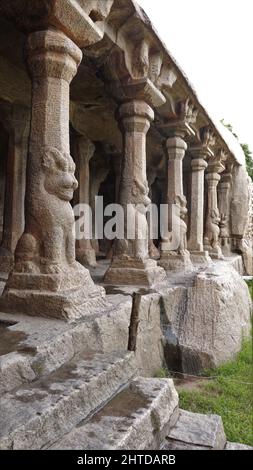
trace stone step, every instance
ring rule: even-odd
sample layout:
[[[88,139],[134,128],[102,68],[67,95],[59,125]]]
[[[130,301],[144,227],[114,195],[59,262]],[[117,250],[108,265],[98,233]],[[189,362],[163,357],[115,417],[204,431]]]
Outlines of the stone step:
[[[134,450],[155,449],[159,449],[162,442],[169,431],[170,427],[174,425],[178,418],[178,395],[171,379],[137,378],[131,382],[131,384],[110,401],[107,405],[88,420],[81,423],[69,433],[55,443],[50,449],[97,450],[104,450],[129,449]]]
[[[135,374],[135,358],[133,353],[127,352],[120,352],[107,354],[83,352],[57,370],[42,378],[30,384],[24,385],[14,391],[6,393],[0,398],[0,449],[39,449],[50,446],[54,442],[68,432],[80,422],[99,409],[124,387],[129,383]]]
[[[128,301],[127,305],[115,306],[98,314],[75,323],[69,323],[52,319],[38,318],[20,314],[7,314],[0,311],[0,334],[1,338],[0,349],[0,396],[4,393],[15,389],[23,384],[36,380],[56,370],[82,351],[110,352],[127,348],[129,319],[131,311],[131,305]]]
[[[217,415],[207,415],[180,410],[179,418],[175,426],[172,428],[167,436],[165,445],[161,447],[165,450],[224,450],[226,445],[226,438],[221,417]]]
[[[248,445],[242,444],[241,443],[227,442],[225,449],[226,450],[244,450],[242,451],[249,450],[253,451],[253,447]]]

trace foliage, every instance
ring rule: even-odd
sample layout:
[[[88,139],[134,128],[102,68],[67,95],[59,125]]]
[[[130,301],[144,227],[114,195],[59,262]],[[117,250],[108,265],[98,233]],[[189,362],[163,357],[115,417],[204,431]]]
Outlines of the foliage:
[[[155,374],[155,377],[158,378],[168,378],[170,374],[169,375],[169,371],[165,368],[160,368],[160,370],[159,368]]]
[[[180,400],[180,407],[193,412],[218,414],[222,417],[226,435],[229,441],[253,445],[252,426],[252,407],[253,409],[252,396],[253,389],[252,384],[253,380],[252,361],[252,341],[248,340],[244,342],[243,347],[236,359],[214,370],[206,371],[202,374],[211,378],[204,381],[197,388],[192,390],[181,388],[179,392]]]
[[[246,161],[246,165],[248,173],[252,180],[253,180],[253,162],[252,153],[249,148],[248,144],[241,144],[241,146],[244,152]]]
[[[244,143],[242,144],[240,144],[243,151],[245,155],[246,165],[248,173],[252,180],[253,180],[253,160],[252,153],[249,148],[248,144]],[[233,128],[231,124],[226,124],[223,119],[221,121],[224,126],[232,133],[237,140],[239,140],[238,136],[237,135],[233,130]]]
[[[253,301],[253,279],[245,282],[247,283],[249,290],[250,294],[252,298]]]

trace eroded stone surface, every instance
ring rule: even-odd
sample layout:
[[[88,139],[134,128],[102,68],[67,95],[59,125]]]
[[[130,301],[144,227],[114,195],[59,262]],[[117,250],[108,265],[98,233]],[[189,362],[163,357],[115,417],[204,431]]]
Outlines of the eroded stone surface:
[[[239,443],[227,442],[225,449],[226,450],[253,450],[253,447],[243,444]]]
[[[207,415],[189,412],[184,410],[180,410],[179,418],[175,426],[170,431],[167,437],[167,441],[166,448],[172,450],[185,450],[190,449],[201,450],[224,450],[226,443],[226,438],[221,417],[217,415]]]
[[[0,449],[39,449],[53,442],[71,429],[114,395],[118,389],[128,382],[135,373],[135,363],[133,353],[124,353],[105,354],[83,353],[61,367],[44,378],[19,388],[15,391],[7,393],[0,398],[1,414]]]
[[[169,369],[179,370],[195,374],[203,368],[214,367],[230,359],[240,350],[243,337],[250,334],[251,301],[247,286],[237,272],[231,267],[222,262],[218,262],[189,276],[190,285],[182,284],[161,297],[162,322],[165,339],[165,354]]]
[[[172,425],[177,421],[178,415],[178,396],[171,379],[151,379],[137,378],[130,384],[129,388],[123,391],[85,424],[79,426],[52,446],[51,449],[100,450],[133,449],[139,450],[146,449],[158,449],[166,434]]]

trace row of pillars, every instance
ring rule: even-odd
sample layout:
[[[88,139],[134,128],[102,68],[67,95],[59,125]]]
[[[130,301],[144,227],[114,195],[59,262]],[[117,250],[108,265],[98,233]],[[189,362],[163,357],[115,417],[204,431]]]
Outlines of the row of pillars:
[[[3,270],[9,270],[12,263],[15,247],[24,227],[24,200],[26,159],[29,125],[28,112],[22,108],[15,108],[15,112],[10,126],[9,153],[7,160],[8,168],[6,182],[6,194],[4,228],[0,254]],[[191,200],[188,248],[192,255],[204,254],[204,174],[208,167],[203,151],[202,159],[200,153],[196,152],[196,156],[192,155],[191,168]],[[225,171],[220,178],[219,167],[214,168],[211,164],[206,177],[208,188],[208,218],[213,211],[220,215],[220,238],[225,245],[229,238],[229,193],[231,182],[231,174]],[[85,137],[76,135],[75,142],[76,175],[79,185],[74,195],[74,204],[91,204],[90,195],[90,161],[96,151],[93,143]],[[168,184],[167,201],[174,201],[177,195],[183,195],[182,170],[182,163],[187,147],[186,143],[180,138],[170,137],[167,141],[168,173]],[[96,251],[91,240],[83,240],[76,241],[76,250],[77,258],[83,265],[96,266]],[[117,203],[119,190],[121,186],[120,177],[120,171],[118,171],[117,176],[115,200]],[[106,175],[102,174],[102,179],[96,174],[97,183],[93,196],[98,195],[98,188]],[[205,240],[205,247],[210,249],[210,242],[206,229]],[[120,169],[120,155],[117,155],[117,168]],[[124,136],[124,127],[120,126]],[[127,169],[127,178],[131,177]],[[217,188],[218,189],[219,205],[217,198]],[[149,254],[151,240],[149,240]],[[158,257],[157,250],[154,256]]]
[[[42,158],[45,168],[49,161],[45,161],[45,151],[57,149],[66,156],[70,153],[69,136],[69,85],[76,72],[81,59],[81,51],[61,31],[40,31],[29,36],[28,40],[27,55],[33,90],[27,178],[26,185],[25,229],[27,233],[35,233],[39,237],[44,237],[42,227],[39,232],[34,225],[35,218],[40,221],[40,215],[50,213],[51,208],[48,195],[41,190],[42,167],[40,162]],[[118,119],[123,139],[123,147],[119,198],[119,202],[126,212],[128,204],[150,204],[146,165],[146,136],[155,113],[150,105],[137,97],[119,106]],[[217,196],[217,186],[220,179],[219,169],[211,165],[207,168],[206,157],[197,151],[192,160],[192,173],[190,219],[190,235],[188,247],[192,253],[202,255],[206,249],[219,256],[220,221]],[[125,283],[128,276],[132,283],[145,281],[149,284],[164,277],[163,269],[149,258],[149,238],[144,220],[147,215],[143,214],[143,239],[128,240],[125,226],[124,240],[117,240],[115,244],[114,257],[106,277],[107,282]],[[26,152],[25,144],[17,131],[14,138],[15,151],[9,159],[10,170],[8,174],[5,224],[2,247],[12,252],[17,241],[17,228],[24,224],[19,220],[22,216],[21,197],[19,190],[21,181],[20,172],[25,160],[19,152]],[[172,206],[178,198],[182,217],[181,227],[184,233],[184,218],[186,211],[186,202],[183,191],[183,176],[182,163],[188,146],[183,138],[174,134],[167,139],[167,203]],[[76,175],[79,182],[78,197],[79,203],[89,203],[89,162],[94,150],[93,144],[88,148],[77,163]],[[222,180],[220,205],[223,214],[221,236],[227,238],[228,199],[230,176]],[[73,259],[73,252],[67,256],[63,251],[55,248],[52,239],[50,247],[47,251],[45,263],[60,264]],[[89,264],[95,264],[94,250],[89,239],[77,243],[78,258]],[[204,240],[204,174],[207,170],[208,200],[208,208]],[[181,255],[187,251],[187,243],[181,240],[180,245]],[[166,243],[161,246],[162,258],[168,257]],[[54,237],[54,231],[50,225],[47,230],[50,236]],[[64,209],[61,228],[64,232]],[[51,220],[48,216],[46,223],[51,225]],[[71,190],[76,189],[74,179]],[[134,210],[132,214],[133,222],[136,217]],[[66,157],[68,164],[72,168],[70,160]],[[64,203],[60,201],[62,208]]]

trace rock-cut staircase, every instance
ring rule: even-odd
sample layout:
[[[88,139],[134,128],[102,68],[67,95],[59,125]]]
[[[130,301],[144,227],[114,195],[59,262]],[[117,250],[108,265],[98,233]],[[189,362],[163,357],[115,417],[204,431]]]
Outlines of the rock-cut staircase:
[[[217,416],[208,416],[191,413],[179,409],[178,396],[172,379],[147,378],[138,376],[134,353],[123,350],[104,352],[87,349],[87,334],[91,331],[88,324],[75,325],[69,332],[68,326],[53,321],[49,322],[12,317],[12,322],[6,314],[1,314],[0,333],[0,449],[69,449],[88,450],[117,449],[132,450],[219,449],[248,448],[237,444],[227,443],[221,418]],[[89,344],[96,345],[93,339]]]
[[[117,351],[109,354],[81,352],[72,359],[44,376],[3,393],[0,399],[0,449],[119,449],[133,448],[134,449],[159,448],[171,426],[178,419],[178,397],[171,380],[136,377],[135,358],[133,352]]]

